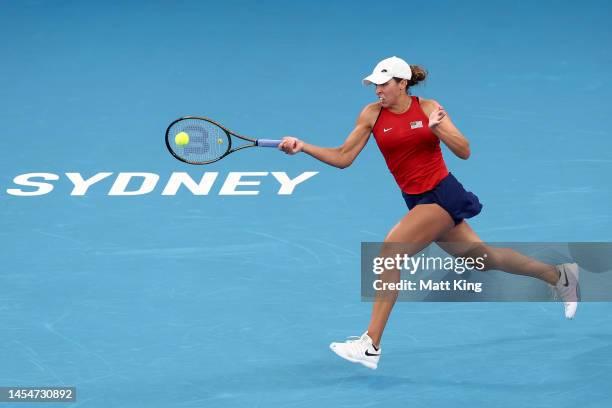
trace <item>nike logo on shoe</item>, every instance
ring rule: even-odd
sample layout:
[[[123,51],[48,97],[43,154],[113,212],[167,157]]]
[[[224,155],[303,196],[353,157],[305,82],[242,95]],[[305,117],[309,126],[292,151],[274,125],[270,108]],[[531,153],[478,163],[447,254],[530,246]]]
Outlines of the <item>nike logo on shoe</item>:
[[[366,356],[380,356],[380,352],[379,354],[373,354],[368,352],[370,351],[366,350],[365,353]]]
[[[565,282],[564,284],[563,282],[563,286],[567,287],[569,286],[569,282],[567,276],[567,271],[566,273],[565,268],[563,268],[563,274]]]

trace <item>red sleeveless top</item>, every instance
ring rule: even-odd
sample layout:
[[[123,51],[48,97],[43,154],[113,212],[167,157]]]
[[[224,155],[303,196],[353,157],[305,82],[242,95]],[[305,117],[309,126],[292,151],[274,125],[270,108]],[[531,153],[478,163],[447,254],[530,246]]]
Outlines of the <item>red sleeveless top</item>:
[[[433,189],[448,173],[442,154],[438,137],[428,128],[428,118],[422,110],[418,97],[411,96],[412,101],[408,110],[401,114],[394,113],[385,108],[382,109],[372,131],[375,139],[389,169],[402,191],[408,194],[419,194]]]

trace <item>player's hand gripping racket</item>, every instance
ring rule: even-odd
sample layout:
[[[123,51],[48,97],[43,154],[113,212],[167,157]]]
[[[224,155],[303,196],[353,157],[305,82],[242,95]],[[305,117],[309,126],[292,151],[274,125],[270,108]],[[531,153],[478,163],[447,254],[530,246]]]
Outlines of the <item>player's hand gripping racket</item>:
[[[208,118],[187,116],[176,120],[169,125],[165,135],[166,145],[171,154],[177,159],[186,163],[199,165],[213,163],[236,151],[250,147],[277,147],[282,140],[254,139],[236,134],[218,123]],[[250,143],[232,147],[233,138],[241,139]]]

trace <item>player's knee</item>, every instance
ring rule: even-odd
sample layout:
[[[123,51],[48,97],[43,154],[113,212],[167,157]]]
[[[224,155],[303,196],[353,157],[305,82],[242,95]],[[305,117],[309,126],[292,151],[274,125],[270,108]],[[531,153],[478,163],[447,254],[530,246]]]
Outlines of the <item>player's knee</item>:
[[[465,252],[462,257],[466,258],[470,258],[479,271],[487,271],[491,270],[496,269],[497,261],[498,256],[494,248],[488,246],[484,244],[477,244]]]
[[[497,253],[493,248],[483,245],[478,255],[479,256],[478,260],[480,264],[484,266],[480,271],[487,271],[496,269],[498,262],[498,257]]]
[[[381,247],[380,254],[381,257],[390,258],[394,258],[398,256],[402,257],[406,255],[411,256],[421,250],[424,246],[424,244],[407,242],[403,242],[395,241],[391,239],[385,239]]]

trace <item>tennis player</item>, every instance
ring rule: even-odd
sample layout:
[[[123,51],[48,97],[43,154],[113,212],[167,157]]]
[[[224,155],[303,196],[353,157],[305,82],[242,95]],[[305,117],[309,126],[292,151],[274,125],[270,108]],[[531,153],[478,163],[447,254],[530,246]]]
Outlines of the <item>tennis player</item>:
[[[278,148],[288,154],[306,153],[323,162],[339,168],[349,167],[363,148],[372,134],[386,162],[400,189],[409,211],[388,233],[383,244],[383,252],[386,243],[406,243],[411,245],[408,255],[413,255],[434,241],[455,257],[476,257],[486,253],[485,270],[494,269],[541,279],[554,287],[564,302],[565,316],[570,319],[574,317],[577,307],[579,270],[577,264],[549,265],[527,257],[513,250],[486,246],[465,220],[480,213],[482,206],[475,194],[465,190],[463,186],[448,170],[441,152],[440,142],[444,143],[457,157],[467,160],[470,156],[469,141],[456,127],[443,107],[436,101],[411,95],[410,88],[426,79],[427,73],[423,68],[409,64],[397,56],[381,60],[362,82],[367,85],[374,84],[378,101],[367,105],[359,115],[355,127],[341,146],[333,148],[315,146],[293,137],[284,137]],[[380,340],[397,296],[396,290],[393,295],[377,297],[374,303],[368,328],[362,336],[329,345],[335,353],[346,360],[376,369],[381,355]],[[399,281],[399,271],[390,271],[392,280]]]

